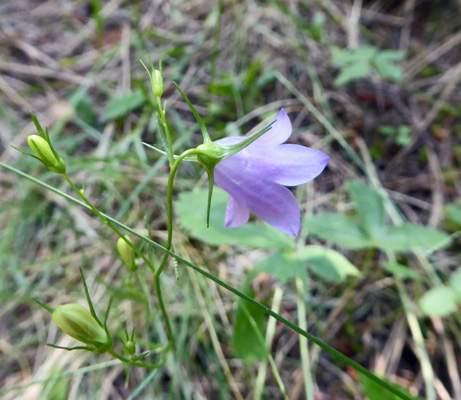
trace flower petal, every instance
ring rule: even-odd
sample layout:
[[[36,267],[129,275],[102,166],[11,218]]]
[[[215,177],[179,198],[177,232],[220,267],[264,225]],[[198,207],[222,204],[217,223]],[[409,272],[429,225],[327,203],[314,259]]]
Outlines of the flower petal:
[[[248,222],[249,218],[249,210],[245,203],[241,201],[234,198],[233,196],[229,195],[229,198],[226,211],[225,220],[225,227],[238,227]]]
[[[290,136],[292,132],[292,127],[291,122],[287,114],[283,108],[282,108],[273,121],[276,120],[269,131],[265,133],[253,143],[260,145],[269,146],[274,146],[285,142]]]
[[[257,168],[259,170],[265,169],[265,175],[272,181],[285,186],[295,186],[303,184],[312,180],[322,172],[328,163],[329,157],[321,151],[299,145],[287,144],[283,144],[271,149],[253,149],[251,156],[253,168]]]
[[[294,236],[298,236],[300,228],[300,211],[296,200],[294,196],[287,188],[275,183],[261,179],[256,179],[250,174],[243,174],[241,170],[227,171],[224,172],[217,167],[215,171],[215,183],[230,194],[234,198],[245,204],[252,212],[275,228],[281,231]]]
[[[257,148],[263,146],[267,147],[270,146],[275,146],[285,142],[290,136],[292,132],[292,127],[291,122],[289,118],[284,109],[283,108],[271,122],[277,120],[272,126],[270,130],[265,133],[259,138],[245,149],[252,149]],[[214,142],[227,145],[231,145],[239,143],[248,138],[246,137],[225,137]]]

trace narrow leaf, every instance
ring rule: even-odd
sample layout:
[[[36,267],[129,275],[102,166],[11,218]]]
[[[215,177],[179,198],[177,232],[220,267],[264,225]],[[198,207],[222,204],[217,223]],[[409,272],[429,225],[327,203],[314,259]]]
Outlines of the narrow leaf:
[[[188,98],[183,92],[177,84],[178,83],[174,82],[173,83],[184,99],[188,105],[197,121],[201,129],[203,138],[203,143],[207,143],[211,142],[211,140],[208,133],[205,125],[202,120],[200,116],[191,103]]]

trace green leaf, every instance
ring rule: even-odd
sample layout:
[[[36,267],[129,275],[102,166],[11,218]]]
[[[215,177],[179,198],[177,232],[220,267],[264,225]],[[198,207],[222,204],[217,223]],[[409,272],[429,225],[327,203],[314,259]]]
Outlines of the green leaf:
[[[394,275],[403,278],[407,278],[415,280],[423,280],[422,276],[415,271],[404,265],[396,263],[391,263],[389,262],[384,264],[385,269]]]
[[[397,130],[395,127],[388,125],[380,125],[378,128],[378,132],[383,135],[391,136],[395,136],[397,134]]]
[[[425,293],[419,301],[420,306],[423,313],[429,316],[446,316],[456,311],[457,311],[459,298],[457,292],[453,289],[449,287],[443,286],[438,287],[434,288]]]
[[[144,94],[140,89],[135,91],[126,93],[118,96],[114,96],[110,101],[103,115],[103,121],[107,121],[119,118],[124,116],[146,103],[146,99]]]
[[[249,317],[253,318],[260,332],[262,337],[264,337],[266,314],[260,309],[242,300],[239,299],[234,326],[233,347],[237,355],[249,364],[265,359],[267,352],[266,345],[259,340],[255,332]],[[281,284],[285,283],[290,279],[296,277],[300,277],[306,285],[306,273],[304,263],[300,260],[292,253],[279,252],[271,255],[259,262],[249,273],[241,289],[244,293],[254,298],[258,295],[252,288],[252,284],[254,280],[259,274],[264,273],[276,276]],[[269,299],[264,298],[259,300],[267,304]],[[246,313],[243,307],[246,307],[249,313]]]
[[[448,219],[454,222],[459,225],[461,225],[461,203],[452,203],[447,205],[444,209],[445,214]]]
[[[391,227],[387,230],[377,244],[380,249],[394,251],[407,251],[419,249],[429,250],[439,245],[443,242],[448,240],[448,235],[440,231],[418,225],[410,224],[402,224],[402,225]]]
[[[367,45],[365,46],[361,46],[353,50],[353,54],[356,60],[360,60],[369,61],[374,58],[377,52],[377,48],[373,46],[369,46]]]
[[[344,282],[348,276],[357,276],[361,275],[360,271],[341,254],[334,250],[318,246],[308,246],[299,250],[297,253],[298,258],[306,262],[307,262],[308,268],[318,276],[328,282]]]
[[[95,127],[97,124],[97,117],[95,111],[95,107],[93,102],[90,97],[84,95],[79,99],[77,100],[76,104],[73,104],[76,116],[82,120],[89,125]]]
[[[249,66],[245,75],[242,80],[243,85],[247,86],[251,86],[257,79],[261,72],[262,60],[260,59],[255,59]]]
[[[411,128],[407,125],[400,125],[398,128],[396,139],[396,144],[400,145],[401,146],[406,146],[410,144],[411,142],[411,138],[412,132]]]
[[[250,365],[256,362],[261,361],[266,358],[267,350],[258,338],[250,320],[249,315],[253,318],[258,330],[259,330],[264,338],[264,331],[266,318],[266,314],[252,304],[239,300],[235,319],[232,346],[237,356]],[[254,293],[249,293],[242,290],[242,292],[254,298]],[[247,308],[249,314],[248,316],[243,307]]]
[[[459,267],[453,274],[450,279],[450,285],[457,293],[459,298],[461,298],[461,267]]]
[[[313,17],[310,32],[313,39],[319,42],[322,40],[323,33],[326,20],[326,15],[322,12],[316,12]]]
[[[277,252],[265,258],[256,265],[251,272],[252,277],[263,272],[277,277],[281,285],[285,284],[291,279],[297,277],[301,279],[305,287],[307,287],[305,261],[303,258],[299,256],[299,252],[294,253],[292,252]],[[310,247],[316,247],[315,245]]]
[[[347,189],[351,198],[355,202],[357,212],[361,227],[373,241],[378,241],[385,229],[385,212],[383,202],[381,196],[374,190],[361,181],[349,181],[347,184]]]
[[[344,85],[352,81],[364,78],[370,70],[370,64],[366,62],[360,61],[353,64],[346,66],[335,79],[335,84],[339,86]]]
[[[404,51],[396,50],[391,50],[387,49],[389,50],[383,50],[379,51],[377,55],[375,57],[375,62],[385,62],[400,61],[404,59],[406,54]]]
[[[226,228],[224,225],[225,214],[228,195],[220,189],[215,186],[213,194],[213,199],[210,214],[210,227],[206,228],[206,222],[207,200],[208,192],[205,188],[192,192],[180,194],[179,198],[175,203],[175,208],[179,221],[193,236],[206,242],[213,245],[228,244],[245,245],[258,248],[266,248],[289,249],[293,248],[294,242],[292,237],[274,229],[267,224],[263,223],[249,223],[237,228]]]
[[[376,53],[377,49],[372,46],[362,46],[354,50],[340,49],[336,49],[333,51],[332,58],[333,63],[341,65],[351,64],[359,62],[364,62],[368,65],[371,60]]]
[[[395,394],[390,392],[384,388],[376,382],[372,380],[365,375],[359,372],[358,377],[360,383],[363,389],[365,397],[370,400],[401,400],[401,398]],[[420,400],[420,397],[415,397],[406,389],[395,383],[390,381],[384,377],[381,376],[380,378],[399,391],[404,395],[409,398],[416,400]]]
[[[402,80],[401,79],[403,75],[403,70],[400,66],[386,62],[376,62],[375,61],[374,66],[377,72],[382,78],[389,79],[396,81]]]
[[[310,233],[335,244],[351,249],[361,249],[371,247],[373,246],[373,242],[369,239],[365,233],[352,218],[340,214],[327,213],[315,216],[308,219],[304,222],[304,224]]]

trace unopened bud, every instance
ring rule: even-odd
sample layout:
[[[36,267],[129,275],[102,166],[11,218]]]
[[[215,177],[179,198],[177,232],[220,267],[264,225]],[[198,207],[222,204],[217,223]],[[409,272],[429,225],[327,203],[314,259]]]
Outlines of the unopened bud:
[[[161,70],[153,69],[152,72],[152,90],[155,96],[160,98],[163,94],[163,79],[162,75]]]
[[[128,236],[125,235],[125,239],[124,239],[120,237],[117,242],[117,249],[126,267],[132,272],[135,268],[135,256],[133,248],[127,243],[127,241],[131,243],[131,241]]]
[[[52,314],[52,318],[55,324],[60,328],[68,335],[84,343],[95,345],[95,342],[99,343],[103,346],[108,344],[110,341],[105,330],[94,318],[86,308],[78,304],[71,303],[69,304],[61,305],[56,308]]]
[[[52,171],[61,174],[65,173],[66,170],[64,160],[56,154],[52,149],[49,142],[42,137],[38,135],[30,135],[27,140],[30,148],[35,153],[45,166],[46,166]]]
[[[128,354],[131,356],[135,354],[136,351],[135,347],[135,343],[133,341],[129,340],[127,340],[124,346],[127,353]]]

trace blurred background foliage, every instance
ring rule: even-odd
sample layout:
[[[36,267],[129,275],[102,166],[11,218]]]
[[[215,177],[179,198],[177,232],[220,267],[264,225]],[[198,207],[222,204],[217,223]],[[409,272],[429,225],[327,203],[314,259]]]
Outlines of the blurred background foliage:
[[[222,228],[226,194],[216,191],[210,230],[205,229],[204,173],[195,165],[185,164],[177,178],[175,251],[271,307],[363,365],[420,398],[461,399],[461,313],[460,230],[461,98],[461,1],[313,0],[309,1],[161,0],[3,0],[0,5],[0,160],[69,193],[62,179],[8,146],[25,148],[27,135],[35,133],[28,111],[34,111],[50,131],[54,144],[67,163],[69,175],[103,211],[140,232],[163,244],[166,239],[166,195],[167,160],[142,144],[162,145],[149,80],[139,60],[162,58],[167,116],[178,152],[200,143],[201,134],[188,108],[171,82],[177,81],[207,124],[212,139],[247,133],[285,108],[293,122],[292,142],[320,149],[331,157],[326,171],[314,181],[295,191],[304,216],[301,237],[296,241],[255,220],[236,230]],[[132,370],[126,386],[126,371],[120,363],[88,353],[60,351],[44,346],[48,342],[66,346],[72,343],[50,323],[50,316],[29,299],[33,295],[52,307],[69,302],[85,303],[78,267],[84,270],[98,312],[103,312],[112,293],[116,298],[110,328],[123,335],[124,326],[136,327],[141,351],[166,340],[158,312],[146,317],[142,298],[115,251],[116,238],[90,214],[51,192],[2,168],[0,174],[0,361],[0,397],[7,399],[244,399],[255,398],[324,399],[389,399],[362,376],[305,342],[294,333],[234,299],[232,295],[179,264],[179,282],[170,268],[164,275],[168,308],[177,334],[178,348],[162,370]]]

